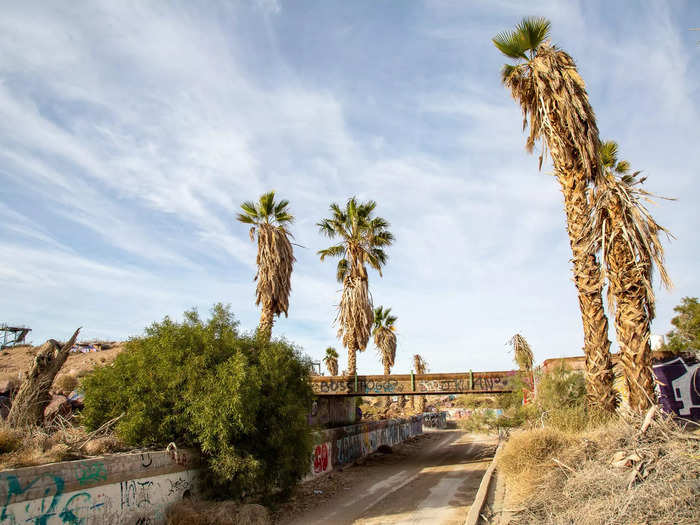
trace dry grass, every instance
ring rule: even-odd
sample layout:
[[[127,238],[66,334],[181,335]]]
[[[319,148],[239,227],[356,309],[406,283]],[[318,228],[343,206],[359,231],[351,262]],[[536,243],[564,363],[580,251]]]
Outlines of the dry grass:
[[[57,376],[53,383],[53,390],[56,392],[62,393],[67,396],[77,387],[79,382],[78,377],[72,374],[64,373]]]
[[[28,428],[12,428],[5,424],[0,427],[0,470],[24,467],[82,458],[87,456],[100,455],[110,452],[125,450],[127,448],[114,435],[108,432],[98,435],[88,434],[83,427],[73,425],[64,419],[60,417],[51,428],[36,427]]]
[[[657,415],[645,432],[641,432],[642,417],[625,414],[601,427],[574,435],[550,427],[515,432],[504,448],[498,467],[505,476],[510,504],[521,505],[515,523],[588,524],[634,523],[699,523],[700,517],[700,435],[684,430],[665,416]]]
[[[270,514],[265,506],[254,504],[242,504],[229,501],[216,502],[204,501],[183,500],[168,508],[166,520],[167,525],[267,525],[271,523]]]

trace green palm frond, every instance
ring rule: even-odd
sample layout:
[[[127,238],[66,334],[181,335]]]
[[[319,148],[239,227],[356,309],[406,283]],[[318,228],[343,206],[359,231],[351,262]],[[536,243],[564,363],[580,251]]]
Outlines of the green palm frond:
[[[359,202],[356,197],[351,197],[346,203],[344,209],[334,202],[330,206],[331,217],[323,219],[317,223],[320,232],[327,237],[332,239],[337,237],[341,239],[340,244],[321,250],[317,252],[323,261],[327,256],[335,256],[344,258],[338,269],[337,276],[339,280],[351,271],[366,275],[365,269],[360,268],[364,263],[368,263],[381,274],[381,267],[387,262],[387,257],[382,248],[390,245],[394,239],[393,235],[387,230],[389,223],[385,218],[372,216],[377,205],[375,201]]]
[[[528,50],[533,51],[537,49],[542,42],[549,38],[551,27],[551,22],[543,17],[526,17],[516,26],[516,30]]]
[[[336,278],[338,282],[342,283],[349,270],[349,264],[347,260],[343,258],[338,262],[336,274]]]
[[[249,224],[255,224],[255,222],[254,218],[247,214],[239,213],[236,215],[236,219],[241,222]]]
[[[294,221],[294,217],[290,214],[287,208],[289,204],[289,200],[282,200],[275,203],[275,192],[271,191],[262,195],[259,199],[257,203],[252,201],[245,201],[240,205],[244,213],[237,214],[236,219],[243,223],[259,225],[262,223],[270,223],[279,228]],[[284,230],[285,233],[289,235],[288,231]]]
[[[618,156],[618,152],[619,148],[617,142],[610,140],[601,143],[600,148],[600,155],[602,164],[606,168],[612,168],[616,165]]]
[[[528,60],[527,51],[534,53],[541,44],[550,36],[551,24],[546,18],[540,17],[526,17],[518,24],[514,30],[508,30],[498,33],[492,40],[495,46],[505,55],[511,58]]]
[[[323,249],[322,249],[317,252],[320,257],[322,261],[327,257],[333,257],[340,256],[344,255],[345,251],[345,247],[343,244],[339,244]]]
[[[515,31],[503,31],[497,34],[492,40],[495,46],[505,55],[516,60],[520,58],[526,60],[528,59],[526,52],[528,50],[522,37]]]

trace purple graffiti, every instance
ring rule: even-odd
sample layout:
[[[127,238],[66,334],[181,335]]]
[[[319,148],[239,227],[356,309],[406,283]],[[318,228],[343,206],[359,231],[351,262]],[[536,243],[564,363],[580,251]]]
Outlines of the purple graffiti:
[[[670,360],[653,365],[653,371],[659,387],[659,398],[663,408],[668,412],[696,421],[700,420],[700,363],[688,363],[681,357],[677,357]]]

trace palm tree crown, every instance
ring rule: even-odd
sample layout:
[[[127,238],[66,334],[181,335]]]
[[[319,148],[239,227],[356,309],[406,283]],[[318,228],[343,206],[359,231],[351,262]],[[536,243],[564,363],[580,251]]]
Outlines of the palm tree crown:
[[[374,318],[373,333],[375,344],[379,351],[381,357],[385,375],[390,374],[390,368],[394,366],[397,346],[396,335],[394,332],[395,328],[396,316],[391,315],[391,308],[384,308],[380,306],[374,309]]]
[[[530,131],[526,144],[527,150],[531,152],[537,140],[544,138],[544,146],[552,152],[556,168],[581,168],[585,179],[592,182],[599,170],[599,143],[598,132],[593,111],[589,104],[584,81],[577,72],[575,62],[568,54],[549,43],[551,23],[543,17],[524,18],[513,30],[500,32],[491,41],[507,57],[525,62],[503,65],[502,74],[502,83],[511,90],[513,96],[520,104],[523,111],[523,130],[530,123]],[[545,155],[544,151],[539,159],[540,168]]]
[[[534,356],[529,344],[523,336],[519,334],[516,334],[507,342],[512,346],[514,354],[514,360],[521,370],[528,371],[532,370],[533,366]]]
[[[258,242],[257,264],[258,270],[254,278],[257,282],[256,293],[256,305],[262,304],[258,333],[269,340],[275,315],[279,316],[283,312],[286,316],[288,312],[292,267],[295,260],[290,240],[291,234],[287,228],[294,218],[287,209],[290,201],[282,200],[276,203],[274,190],[262,195],[258,202],[246,201],[241,204],[243,213],[237,213],[237,221],[251,225],[249,233],[252,242],[257,232]]]
[[[290,201],[284,200],[275,203],[275,192],[271,191],[262,195],[257,203],[252,201],[246,201],[241,204],[244,213],[237,213],[237,219],[241,222],[253,225],[250,230],[251,239],[254,239],[255,230],[264,224],[268,224],[280,228],[290,235],[286,229],[287,225],[293,222],[294,218],[287,209]]]
[[[343,282],[344,277],[351,272],[358,272],[367,276],[363,264],[367,263],[381,274],[381,267],[386,264],[387,256],[382,248],[390,245],[394,239],[393,235],[387,230],[389,223],[381,217],[373,217],[373,212],[376,207],[376,202],[371,200],[363,203],[358,202],[355,196],[348,200],[344,209],[335,203],[331,204],[330,209],[332,216],[317,223],[321,233],[332,239],[339,238],[340,243],[318,251],[322,261],[328,256],[340,257],[337,268],[337,281]]]
[[[339,355],[337,351],[332,347],[328,347],[326,350],[325,356],[323,360],[330,374],[330,375],[334,376],[338,375],[338,359]]]

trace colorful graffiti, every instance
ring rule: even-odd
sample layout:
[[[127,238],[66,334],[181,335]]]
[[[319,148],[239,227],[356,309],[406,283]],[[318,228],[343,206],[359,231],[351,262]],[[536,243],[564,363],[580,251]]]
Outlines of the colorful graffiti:
[[[328,443],[322,443],[315,446],[312,456],[312,471],[314,475],[318,475],[323,474],[332,470],[332,457],[331,455],[332,445],[329,441]]]
[[[696,421],[700,420],[700,363],[688,363],[681,357],[677,357],[670,360],[653,365],[652,369],[656,379],[659,391],[659,400],[663,408],[668,412]]]
[[[87,460],[67,462],[7,471],[0,473],[0,524],[15,525],[30,523],[37,525],[103,523],[160,523],[164,521],[166,506],[182,499],[183,495],[197,486],[198,470],[184,470],[163,451],[144,454],[130,454],[103,458],[105,461]],[[150,466],[158,464],[161,473],[166,468],[177,471],[149,477],[142,477]],[[134,479],[123,479],[130,476]]]

